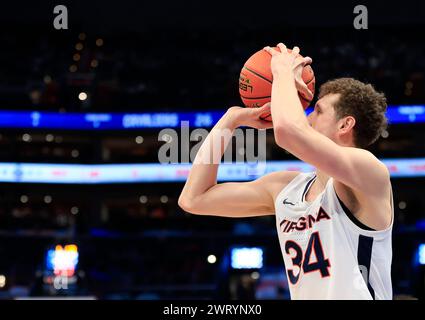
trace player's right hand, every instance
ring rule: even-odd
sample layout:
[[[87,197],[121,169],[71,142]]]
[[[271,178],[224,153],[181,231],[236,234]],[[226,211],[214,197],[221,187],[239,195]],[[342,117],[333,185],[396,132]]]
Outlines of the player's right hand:
[[[266,102],[262,107],[256,108],[245,108],[237,106],[233,106],[227,110],[226,115],[234,125],[236,127],[245,126],[254,128],[259,129],[264,129],[273,128],[273,124],[271,121],[267,121],[260,119],[260,117],[271,113],[271,104]]]

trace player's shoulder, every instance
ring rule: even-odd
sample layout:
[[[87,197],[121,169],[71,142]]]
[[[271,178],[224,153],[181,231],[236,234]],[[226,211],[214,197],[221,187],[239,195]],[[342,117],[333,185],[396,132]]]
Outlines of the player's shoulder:
[[[364,167],[367,168],[369,172],[373,172],[376,175],[380,176],[382,179],[387,180],[389,179],[390,175],[389,171],[386,165],[370,151],[365,149],[359,148],[350,148],[351,152],[355,153],[358,157],[361,157],[362,162],[366,163],[368,164]]]

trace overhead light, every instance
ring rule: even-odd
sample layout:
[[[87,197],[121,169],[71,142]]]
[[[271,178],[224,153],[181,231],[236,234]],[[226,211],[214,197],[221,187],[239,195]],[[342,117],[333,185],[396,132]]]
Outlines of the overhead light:
[[[26,142],[30,142],[32,138],[30,134],[25,133],[25,134],[22,135],[22,140]]]
[[[87,93],[84,92],[80,92],[78,96],[79,100],[83,101],[87,99]]]
[[[44,198],[44,202],[47,204],[51,203],[52,201],[52,197],[50,195],[46,195]]]
[[[43,79],[43,80],[45,84],[49,84],[52,80],[52,79],[49,75],[45,75]]]
[[[79,155],[79,151],[75,149],[71,151],[71,155],[73,158],[77,158]]]
[[[257,271],[251,273],[251,278],[254,280],[258,280],[260,276],[259,272],[255,272]]]
[[[92,68],[96,68],[98,66],[98,62],[95,58],[94,60],[92,60],[90,65],[91,65]]]
[[[208,263],[212,264],[216,263],[217,259],[216,256],[211,254],[211,256],[210,254],[207,258]]]
[[[382,137],[384,138],[388,138],[389,134],[387,130],[384,130],[381,134]]]

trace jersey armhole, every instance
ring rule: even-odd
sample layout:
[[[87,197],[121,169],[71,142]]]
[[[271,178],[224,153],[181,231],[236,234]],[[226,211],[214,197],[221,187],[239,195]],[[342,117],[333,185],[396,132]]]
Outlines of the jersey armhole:
[[[333,185],[332,184],[333,190],[334,192],[340,205],[342,208],[346,216],[356,225],[363,230],[370,231],[378,231],[372,228],[371,228],[364,224],[356,218],[353,214],[342,201],[339,197]]]

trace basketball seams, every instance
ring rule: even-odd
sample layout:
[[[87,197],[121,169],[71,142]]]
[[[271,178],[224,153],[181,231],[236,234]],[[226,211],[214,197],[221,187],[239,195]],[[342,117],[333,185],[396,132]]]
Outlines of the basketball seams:
[[[271,96],[254,97],[246,97],[241,95],[241,98],[248,100],[259,99],[264,99],[271,98]]]
[[[266,81],[271,84],[272,84],[272,80],[268,79],[267,77],[256,71],[255,71],[252,69],[246,66],[244,66],[243,69],[245,69],[250,72],[262,79]]]
[[[304,83],[307,85],[310,84],[314,79],[315,81],[315,76],[313,75],[311,79]]]

